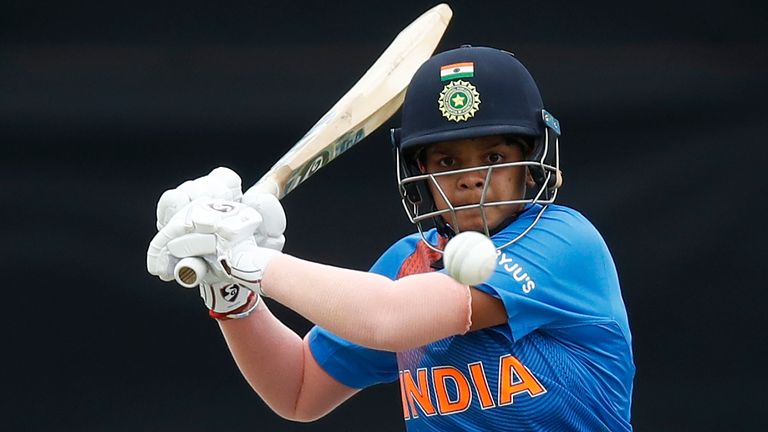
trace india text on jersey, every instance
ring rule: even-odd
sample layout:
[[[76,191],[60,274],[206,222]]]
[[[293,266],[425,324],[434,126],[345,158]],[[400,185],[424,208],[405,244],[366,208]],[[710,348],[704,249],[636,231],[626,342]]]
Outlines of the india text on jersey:
[[[401,370],[399,374],[403,411],[405,420],[419,417],[420,412],[427,416],[455,414],[467,410],[472,403],[474,393],[478,399],[478,403],[483,410],[513,404],[515,396],[526,393],[531,397],[543,395],[547,391],[535,376],[512,354],[499,357],[498,369],[498,388],[494,389],[496,394],[492,394],[482,362],[469,363],[462,369],[452,366],[440,366],[416,369],[415,374],[410,370]],[[450,398],[449,393],[457,396]]]

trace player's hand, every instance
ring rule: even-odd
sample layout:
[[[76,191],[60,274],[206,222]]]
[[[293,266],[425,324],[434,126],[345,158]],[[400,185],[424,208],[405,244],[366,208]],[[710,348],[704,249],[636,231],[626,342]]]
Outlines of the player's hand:
[[[180,210],[195,200],[201,198],[212,198],[240,202],[242,197],[241,178],[235,171],[225,167],[219,167],[211,171],[208,175],[192,180],[186,181],[177,187],[164,192],[158,200],[156,213],[157,217],[156,224],[159,232]]]
[[[228,201],[241,202],[252,207],[262,215],[263,221],[259,226],[256,235],[257,245],[280,251],[285,243],[284,233],[286,226],[286,219],[284,211],[278,199],[273,195],[259,192],[253,188],[244,195],[241,190],[242,181],[239,175],[231,169],[224,167],[220,167],[211,171],[208,175],[184,182],[176,188],[168,190],[162,194],[157,205],[157,217],[156,224],[159,232],[175,215],[193,201],[202,198],[220,199]]]
[[[242,195],[242,203],[256,210],[262,216],[263,222],[258,226],[255,236],[258,246],[272,249],[278,251],[282,251],[285,241],[284,232],[286,228],[286,218],[284,210],[280,202],[276,196],[266,193],[259,193],[252,189]]]
[[[174,216],[160,231],[151,242],[147,254],[148,272],[166,281],[174,279],[174,270],[181,259],[200,256],[208,266],[200,285],[200,293],[208,308],[217,313],[228,313],[245,305],[250,297],[242,287],[261,294],[261,275],[268,262],[280,252],[257,246],[257,235],[263,222],[261,214],[252,207],[238,202],[202,198],[192,202]]]
[[[147,253],[147,269],[150,274],[157,276],[166,282],[174,279],[174,269],[180,258],[208,255],[215,253],[216,238],[210,234],[218,230],[218,225],[227,219],[223,216],[235,216],[239,213],[243,219],[229,219],[232,221],[247,222],[250,237],[263,220],[256,210],[233,201],[229,201],[201,198],[188,204],[179,211],[164,225],[150,242]],[[206,277],[220,276],[224,274],[216,258],[208,262],[213,272]],[[236,205],[240,207],[245,207],[242,212],[228,212],[227,210],[234,210]],[[170,251],[178,243],[175,254]],[[178,242],[179,238],[184,238],[184,242]],[[185,246],[187,250],[181,250],[181,246]],[[207,281],[214,282],[215,278]],[[197,242],[193,243],[196,238]]]

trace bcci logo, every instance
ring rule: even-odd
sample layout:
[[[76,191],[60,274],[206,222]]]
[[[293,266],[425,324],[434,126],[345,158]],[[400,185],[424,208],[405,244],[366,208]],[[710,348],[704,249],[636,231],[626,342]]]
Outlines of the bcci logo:
[[[444,88],[440,94],[438,101],[439,105],[439,109],[444,117],[451,121],[465,121],[472,117],[479,110],[480,96],[476,88],[468,82],[461,80],[449,82]]]

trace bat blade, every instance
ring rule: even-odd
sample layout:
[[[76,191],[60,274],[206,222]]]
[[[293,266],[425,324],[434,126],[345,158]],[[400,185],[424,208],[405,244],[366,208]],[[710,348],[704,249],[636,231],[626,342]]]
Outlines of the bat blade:
[[[281,199],[321,168],[356,144],[388,120],[399,108],[403,101],[407,86],[418,68],[432,55],[452,16],[452,11],[448,5],[440,4],[425,12],[402,31],[354,86],[252,187],[246,193],[271,193]]]

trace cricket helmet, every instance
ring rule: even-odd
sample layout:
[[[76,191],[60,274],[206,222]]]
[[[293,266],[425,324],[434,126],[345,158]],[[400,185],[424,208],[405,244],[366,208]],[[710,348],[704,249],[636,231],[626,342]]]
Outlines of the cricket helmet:
[[[466,46],[434,55],[419,68],[409,84],[403,105],[401,127],[392,130],[391,136],[396,156],[399,186],[403,205],[410,220],[424,233],[422,222],[431,222],[442,235],[449,237],[461,231],[455,216],[456,211],[478,207],[485,221],[484,207],[491,205],[526,204],[542,203],[541,213],[555,198],[562,181],[559,163],[559,122],[544,109],[539,90],[530,73],[513,54],[500,49]],[[418,163],[419,152],[432,143],[490,136],[496,135],[523,139],[529,145],[523,161],[477,167],[476,170],[485,170],[489,179],[494,169],[516,166],[526,166],[536,186],[528,190],[522,199],[510,201],[484,202],[489,182],[485,183],[481,203],[457,208],[448,201],[448,209],[438,210],[428,188],[429,182],[441,190],[435,178],[456,173],[456,171],[444,171],[436,174],[422,173]],[[502,247],[512,244],[532,228],[533,224],[522,234]],[[485,223],[485,233],[490,236],[493,232]],[[444,217],[455,222],[445,222]]]

